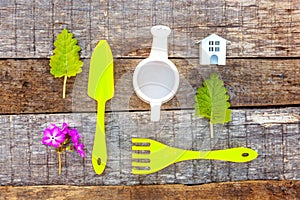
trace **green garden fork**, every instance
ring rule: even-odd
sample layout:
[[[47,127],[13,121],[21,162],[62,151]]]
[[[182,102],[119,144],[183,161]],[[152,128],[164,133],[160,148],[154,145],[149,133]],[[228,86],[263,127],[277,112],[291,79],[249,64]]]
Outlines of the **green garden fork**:
[[[225,149],[223,150],[201,151],[193,151],[170,147],[154,140],[143,138],[133,138],[132,141],[132,149],[134,153],[132,155],[132,174],[148,174],[156,172],[172,164],[186,160],[201,159],[217,160],[235,162],[247,162],[253,160],[258,156],[257,152],[251,149],[242,147]]]

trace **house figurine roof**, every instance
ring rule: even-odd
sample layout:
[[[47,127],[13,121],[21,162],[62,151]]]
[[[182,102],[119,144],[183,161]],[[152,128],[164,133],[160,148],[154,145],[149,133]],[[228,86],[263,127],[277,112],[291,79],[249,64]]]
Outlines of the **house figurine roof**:
[[[229,41],[215,34],[211,34],[205,38],[200,41],[199,42],[199,52],[200,64],[203,65],[212,65],[210,64],[225,65],[226,63],[226,45]]]
[[[223,40],[227,42],[227,43],[231,42],[221,37],[216,34],[212,34],[208,36],[203,39],[198,41],[198,43],[200,43],[205,40],[214,39]]]

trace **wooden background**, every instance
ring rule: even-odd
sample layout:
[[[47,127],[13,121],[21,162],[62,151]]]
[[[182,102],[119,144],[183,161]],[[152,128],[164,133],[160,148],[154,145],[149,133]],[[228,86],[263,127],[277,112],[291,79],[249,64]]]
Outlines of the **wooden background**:
[[[300,174],[300,30],[300,0],[258,0],[254,1],[238,0],[161,1],[79,0],[0,0],[0,184],[13,186],[54,184],[79,185],[123,185],[158,184],[198,184],[215,182],[257,180],[300,180]],[[150,123],[149,107],[134,95],[132,84],[132,74],[138,63],[149,55],[152,39],[149,28],[159,24],[169,26],[172,32],[169,38],[169,56],[180,72],[180,87],[176,96],[169,102],[163,105],[161,121],[157,123]],[[152,138],[172,146],[194,150],[215,149],[243,146],[256,149],[260,156],[252,162],[243,164],[201,160],[178,163],[152,175],[131,175],[131,138],[137,136]],[[112,48],[115,66],[115,97],[107,104],[106,125],[109,159],[104,174],[99,176],[94,173],[91,163],[91,154],[95,129],[96,103],[86,95],[89,63],[92,50],[100,39],[107,39]],[[233,121],[224,126],[216,126],[216,139],[209,140],[209,126],[207,120],[194,117],[193,98],[197,88],[212,72],[219,73],[229,91],[233,114]],[[54,38],[64,27],[73,32],[82,48],[81,57],[84,62],[83,72],[67,81],[67,99],[62,99],[62,79],[56,79],[50,75],[49,58],[52,54]],[[57,175],[57,158],[54,150],[41,144],[44,129],[52,122],[61,125],[64,121],[77,128],[83,136],[87,157],[83,159],[73,153],[68,153],[63,156],[63,170],[61,176]],[[231,42],[227,47],[227,66],[200,66],[198,58],[198,46],[197,42],[212,33],[216,33]]]

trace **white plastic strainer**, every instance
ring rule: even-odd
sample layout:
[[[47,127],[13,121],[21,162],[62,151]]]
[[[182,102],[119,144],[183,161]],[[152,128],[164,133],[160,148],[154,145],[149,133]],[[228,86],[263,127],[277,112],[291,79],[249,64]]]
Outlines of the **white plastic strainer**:
[[[161,104],[166,102],[173,98],[175,95],[179,85],[179,75],[178,71],[176,67],[168,58],[168,45],[167,38],[171,31],[169,27],[159,25],[151,28],[151,32],[153,36],[153,40],[152,47],[149,58],[142,60],[137,66],[134,72],[133,77],[133,83],[134,89],[138,97],[144,101],[150,104],[151,108],[151,121],[159,121],[160,117],[160,110]]]

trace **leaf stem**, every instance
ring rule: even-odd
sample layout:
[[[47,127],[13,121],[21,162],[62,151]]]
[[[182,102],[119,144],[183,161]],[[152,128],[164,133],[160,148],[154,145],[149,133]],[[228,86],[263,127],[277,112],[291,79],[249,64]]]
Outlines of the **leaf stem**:
[[[214,138],[214,132],[213,125],[214,124],[210,123],[210,134],[211,138]]]
[[[67,77],[65,74],[64,78],[63,89],[63,98],[65,98],[66,94],[66,87]]]
[[[58,163],[59,167],[58,165],[59,169],[58,167],[58,173],[61,174],[62,168],[61,164],[62,166],[61,159],[61,155],[60,154],[62,153],[58,152],[57,151],[58,157]]]

